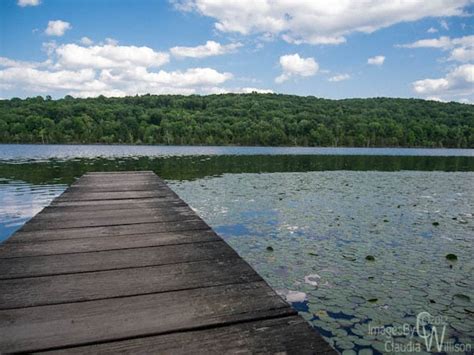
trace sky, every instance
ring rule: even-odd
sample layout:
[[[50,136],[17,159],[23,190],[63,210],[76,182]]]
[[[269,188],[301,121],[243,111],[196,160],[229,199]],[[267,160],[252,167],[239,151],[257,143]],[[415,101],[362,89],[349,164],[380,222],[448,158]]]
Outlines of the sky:
[[[474,104],[474,0],[466,0],[170,0],[0,0],[0,98],[42,96],[51,95],[54,99],[70,95],[75,97],[118,96],[149,94],[202,94],[270,92],[337,99],[359,97],[412,97]]]

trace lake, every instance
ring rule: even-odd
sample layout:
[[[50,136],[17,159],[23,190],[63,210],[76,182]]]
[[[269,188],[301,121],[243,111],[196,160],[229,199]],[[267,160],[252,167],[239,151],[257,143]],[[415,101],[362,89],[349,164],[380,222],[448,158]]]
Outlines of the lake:
[[[416,326],[418,313],[424,312],[443,317],[445,329],[444,341],[458,346],[457,350],[467,350],[461,346],[474,343],[474,150],[442,149],[303,148],[217,147],[36,145],[0,145],[0,242],[8,237],[87,171],[152,170],[165,179],[174,190],[286,299],[340,352],[346,355],[380,353],[390,350],[406,352],[412,344],[424,344],[421,338],[410,333]],[[372,331],[375,329],[399,329],[395,335]]]

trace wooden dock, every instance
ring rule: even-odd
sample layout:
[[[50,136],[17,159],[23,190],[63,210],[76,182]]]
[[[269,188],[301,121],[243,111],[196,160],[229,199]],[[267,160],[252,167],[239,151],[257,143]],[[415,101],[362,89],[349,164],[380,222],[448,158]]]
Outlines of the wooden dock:
[[[202,220],[153,172],[87,173],[0,246],[0,353],[26,352],[115,353],[242,353],[304,353],[335,354],[334,350],[284,301],[267,285],[259,275]]]

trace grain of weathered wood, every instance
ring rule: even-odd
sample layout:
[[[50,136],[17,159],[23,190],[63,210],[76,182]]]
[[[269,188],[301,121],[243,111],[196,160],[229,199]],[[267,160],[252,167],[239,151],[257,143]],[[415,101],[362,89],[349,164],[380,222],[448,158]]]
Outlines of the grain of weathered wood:
[[[90,188],[108,188],[112,186],[121,186],[125,185],[136,186],[148,184],[154,184],[163,186],[167,186],[165,182],[161,179],[155,175],[143,175],[135,176],[131,175],[123,176],[104,175],[102,176],[86,174],[82,176],[79,180],[75,181],[71,186],[72,188],[80,186]]]
[[[135,175],[133,174],[140,175],[150,175],[155,177],[158,178],[158,177],[153,171],[147,170],[132,170],[130,171],[105,171],[89,172],[84,176],[99,176],[106,175],[104,176],[124,175]]]
[[[118,179],[112,179],[108,178],[98,179],[97,178],[87,179],[87,176],[79,180],[70,186],[72,192],[79,189],[90,190],[104,191],[117,189],[117,188],[121,190],[125,187],[129,187],[133,190],[137,188],[145,187],[149,187],[149,190],[154,189],[166,188],[167,187],[166,183],[160,180],[152,179],[130,179],[125,177]]]
[[[86,200],[82,201],[66,200],[68,201],[54,200],[51,204],[51,206],[101,206],[106,205],[104,206],[131,204],[141,204],[145,203],[148,204],[157,203],[163,205],[171,203],[179,203],[182,202],[173,197],[169,198],[161,197],[148,197],[150,198],[135,199],[137,198],[125,199],[96,200]]]
[[[138,353],[183,353],[270,352],[335,354],[329,345],[302,320],[261,278],[249,265],[202,221],[161,179],[151,172],[118,172],[114,173],[87,173],[48,207],[36,216],[0,247],[0,352],[32,352],[45,350],[68,351],[78,353],[103,353],[120,351]]]
[[[75,180],[77,181],[73,184],[91,181],[118,181],[122,182],[127,181],[134,181],[143,180],[159,182],[165,182],[159,176],[152,172],[148,173],[126,174],[112,174],[108,173],[100,174],[92,174],[88,172],[82,176],[79,180]]]
[[[102,182],[127,183],[136,182],[140,182],[147,181],[145,182],[163,183],[164,181],[155,174],[137,174],[133,175],[129,174],[115,174],[94,175],[87,173],[82,176],[80,180],[75,182],[73,185],[89,182],[95,182],[93,183]]]
[[[175,245],[102,251],[83,253],[63,254],[29,257],[24,257],[0,259],[0,279],[6,279],[75,273],[95,271],[123,269],[127,268],[160,265],[215,259],[223,259],[237,255],[224,241],[211,242]]]
[[[92,203],[76,206],[78,205],[69,205],[61,204],[55,205],[53,204],[47,207],[48,212],[51,211],[58,211],[66,213],[86,212],[107,211],[112,211],[136,209],[145,209],[154,208],[158,209],[178,207],[187,207],[187,205],[181,200],[157,201],[131,200],[132,202],[115,201],[114,200],[104,201],[109,203],[94,204]]]
[[[216,259],[167,265],[95,272],[6,280],[0,280],[0,309],[5,309],[74,302],[172,291],[247,282],[263,281],[250,267],[235,255],[222,259]]]
[[[110,226],[102,227],[89,227],[51,230],[29,231],[24,231],[21,229],[15,234],[15,238],[11,238],[10,242],[24,242],[37,241],[74,239],[81,238],[94,238],[110,236],[135,235],[144,234],[170,232],[177,232],[195,230],[208,230],[209,226],[200,220],[194,220],[190,221],[183,221],[163,223],[154,223],[131,225]]]
[[[152,177],[156,179],[162,179],[152,171],[148,170],[128,170],[126,171],[106,171],[88,172],[82,176],[85,177],[90,177],[103,176],[110,177],[122,175],[129,176],[137,176],[144,177],[148,176]]]
[[[187,221],[196,221],[201,220],[192,212],[186,212],[176,213],[156,214],[157,213],[131,216],[130,215],[108,216],[103,217],[99,212],[94,218],[73,218],[59,218],[42,220],[42,218],[35,219],[23,227],[23,231],[28,231],[51,230],[77,228],[107,226],[132,225],[138,224],[161,223]]]
[[[228,285],[146,295],[73,303],[24,308],[0,311],[0,351],[5,352],[38,350],[64,346],[78,345],[101,341],[107,341],[195,328],[272,317],[291,315],[296,313],[263,282],[252,282],[248,283]]]
[[[130,191],[108,192],[78,192],[64,193],[55,200],[59,202],[74,201],[93,201],[116,200],[134,199],[155,198],[163,198],[161,199],[169,198],[167,199],[177,198],[172,194],[167,192],[157,191]]]
[[[94,186],[90,186],[90,184],[73,185],[67,190],[74,193],[85,192],[91,193],[92,192],[103,192],[138,191],[155,190],[163,188],[166,185],[162,183],[148,182],[143,183],[135,184],[126,183],[128,184],[95,184]]]
[[[167,206],[169,207],[155,208],[133,208],[117,210],[103,210],[91,211],[87,210],[79,211],[70,211],[65,208],[60,209],[47,207],[37,214],[31,222],[35,222],[37,220],[50,220],[65,219],[69,220],[86,219],[90,219],[98,217],[103,218],[110,217],[108,218],[118,217],[145,216],[149,215],[154,216],[177,214],[182,214],[195,213],[192,209],[187,206],[181,206],[175,207]]]
[[[9,240],[0,245],[0,258],[10,258],[34,256],[42,256],[58,254],[65,254],[124,249],[149,247],[169,245],[176,245],[203,242],[216,241],[222,240],[212,230],[194,230],[176,233],[170,232],[133,235],[114,236],[97,238],[83,238],[60,240],[32,241],[24,243],[20,243]]]
[[[279,318],[248,322],[222,327],[169,334],[114,342],[46,352],[42,354],[98,354],[158,354],[186,354],[190,355],[203,354],[214,354],[218,355],[225,354],[293,354],[297,355],[312,354],[334,354],[334,350],[321,338],[307,336],[312,331],[307,323],[300,316],[288,316]]]

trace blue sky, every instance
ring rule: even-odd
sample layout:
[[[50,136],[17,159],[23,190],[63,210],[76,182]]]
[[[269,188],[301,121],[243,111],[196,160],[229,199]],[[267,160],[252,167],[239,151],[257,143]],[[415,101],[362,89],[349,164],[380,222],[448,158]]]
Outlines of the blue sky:
[[[67,94],[80,97],[104,95],[119,96],[152,93],[158,94],[167,93],[199,94],[261,91],[334,98],[387,96],[392,97],[415,97],[447,101],[474,102],[474,24],[472,16],[474,5],[471,0],[407,0],[401,1],[383,0],[350,1],[346,0],[319,1],[311,0],[179,0],[172,1],[128,0],[0,0],[0,97],[4,98],[43,95],[62,97]]]

